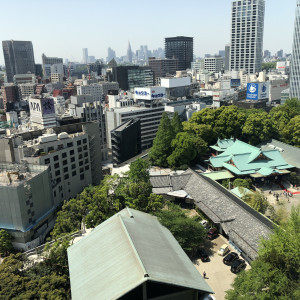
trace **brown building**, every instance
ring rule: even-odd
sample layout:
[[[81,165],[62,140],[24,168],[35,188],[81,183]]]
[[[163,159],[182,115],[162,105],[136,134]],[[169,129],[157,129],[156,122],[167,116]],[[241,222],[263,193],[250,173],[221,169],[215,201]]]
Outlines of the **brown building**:
[[[155,78],[161,77],[165,77],[167,75],[175,75],[177,70],[178,70],[178,59],[173,58],[171,59],[166,59],[168,58],[163,59],[161,58],[149,57],[149,65],[151,69],[154,73]]]
[[[11,110],[14,106],[14,102],[18,101],[19,100],[18,93],[18,88],[16,85],[12,84],[8,85],[6,85],[1,87],[2,94],[3,98],[3,103],[5,112],[7,112]]]

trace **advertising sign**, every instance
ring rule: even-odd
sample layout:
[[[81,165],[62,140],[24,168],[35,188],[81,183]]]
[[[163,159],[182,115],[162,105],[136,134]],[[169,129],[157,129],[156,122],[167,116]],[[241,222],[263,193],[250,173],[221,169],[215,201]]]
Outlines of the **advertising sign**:
[[[54,100],[50,98],[51,99],[40,99],[30,98],[29,101],[30,114],[32,115],[33,114],[37,116],[42,116],[51,114],[55,114]]]
[[[45,116],[43,115],[55,114],[54,99],[50,99],[52,98],[48,99],[41,99],[42,115]]]
[[[231,88],[235,88],[240,86],[241,84],[241,80],[239,79],[231,79]]]
[[[269,98],[269,82],[264,82],[262,83],[248,83],[247,86],[247,95],[246,99],[249,100],[260,100]]]
[[[137,99],[143,99],[147,100],[158,99],[165,97],[165,88],[159,87],[152,87],[150,88],[135,88],[134,92],[136,100]]]

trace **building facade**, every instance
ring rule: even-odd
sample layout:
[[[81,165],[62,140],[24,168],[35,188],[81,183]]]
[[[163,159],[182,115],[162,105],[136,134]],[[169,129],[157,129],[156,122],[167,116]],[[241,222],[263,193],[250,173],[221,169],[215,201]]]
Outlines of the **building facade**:
[[[47,57],[44,53],[42,56],[42,62],[43,76],[46,77],[50,77],[51,75],[51,66],[57,64],[63,64],[63,60],[62,58],[54,57]]]
[[[265,0],[233,0],[232,3],[231,36],[230,59],[230,70],[236,70],[238,71],[242,69],[246,70],[250,74],[254,74],[261,71],[263,44],[264,15],[265,9]]]
[[[165,38],[165,57],[170,59],[174,58],[178,59],[178,70],[185,70],[191,68],[191,63],[193,60],[193,38],[191,37],[178,36],[176,37]]]
[[[290,72],[290,89],[289,94],[290,98],[298,98],[300,101],[300,46],[300,34],[299,36],[300,28],[300,0],[297,0],[296,12],[294,30],[293,46],[292,53],[292,60]]]
[[[6,85],[1,87],[2,97],[3,95],[3,101],[4,111],[7,112],[11,110],[14,106],[14,103],[19,100],[18,86],[13,84],[8,84]]]
[[[214,57],[204,58],[204,69],[210,72],[216,73],[221,72],[224,68],[224,58],[219,56]]]
[[[160,77],[164,77],[167,75],[175,75],[177,70],[178,70],[178,59],[174,58],[169,59],[167,58],[164,59],[162,58],[149,57],[148,64],[149,62],[149,66],[154,73],[154,77],[156,78]]]
[[[153,86],[155,82],[154,79],[154,72],[148,67],[141,67],[137,69],[128,70],[128,89],[130,90],[135,88],[136,87]]]
[[[30,73],[35,74],[35,62],[34,57],[33,46],[31,41],[20,41],[9,40],[5,41],[2,41],[2,44],[4,57],[8,82],[13,82],[13,76],[17,74],[25,74]]]

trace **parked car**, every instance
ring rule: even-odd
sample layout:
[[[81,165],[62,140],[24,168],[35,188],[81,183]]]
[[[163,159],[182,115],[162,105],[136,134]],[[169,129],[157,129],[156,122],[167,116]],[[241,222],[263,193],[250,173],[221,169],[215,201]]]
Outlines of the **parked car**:
[[[222,256],[226,255],[226,253],[230,251],[228,245],[224,244],[220,247],[220,248],[218,252],[218,255]]]
[[[209,294],[205,296],[206,297],[201,300],[216,300],[216,298],[212,295]]]
[[[209,222],[207,220],[204,220],[200,221],[200,223],[205,229],[209,229],[210,227]]]
[[[216,228],[212,228],[208,231],[207,236],[209,240],[211,240],[217,237],[218,235],[218,230]]]
[[[204,262],[209,261],[209,257],[205,249],[203,248],[199,248],[198,250],[198,254],[202,262]]]
[[[234,260],[231,265],[231,272],[233,273],[237,273],[246,268],[246,264],[244,260],[240,259],[236,259],[238,260]]]
[[[230,252],[227,256],[226,254],[226,257],[223,258],[223,263],[227,265],[231,265],[234,260],[238,259],[238,254],[234,252]]]

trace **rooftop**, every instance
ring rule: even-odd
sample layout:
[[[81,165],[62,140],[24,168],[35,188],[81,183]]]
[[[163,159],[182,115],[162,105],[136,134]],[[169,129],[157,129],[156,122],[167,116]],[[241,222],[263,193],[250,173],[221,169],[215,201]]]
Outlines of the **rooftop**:
[[[72,299],[117,299],[144,283],[149,281],[193,289],[211,293],[212,291],[168,229],[162,226],[154,216],[133,209],[125,208],[98,226],[88,235],[75,244],[68,248],[68,254]]]

